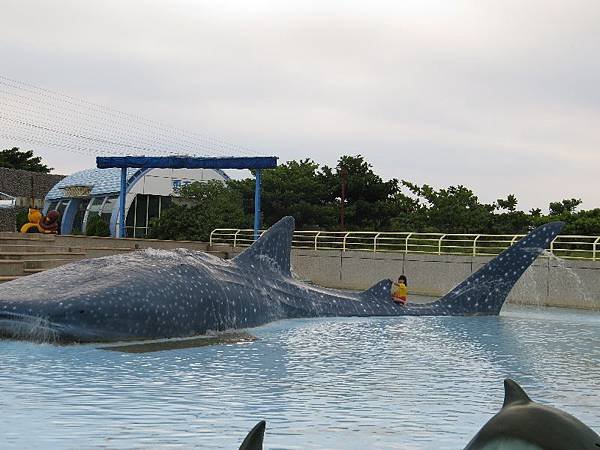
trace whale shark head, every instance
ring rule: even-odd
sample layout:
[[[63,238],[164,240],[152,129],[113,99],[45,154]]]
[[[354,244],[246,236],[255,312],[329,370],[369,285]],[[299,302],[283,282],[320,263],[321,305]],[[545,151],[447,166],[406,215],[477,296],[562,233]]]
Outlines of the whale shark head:
[[[468,450],[520,449],[559,450],[563,449],[578,450],[598,450],[600,446],[600,436],[573,416],[556,408],[539,404],[531,400],[522,388],[514,381],[507,378],[504,382],[505,393],[504,402],[500,411],[493,418],[488,421],[464,449]]]
[[[202,325],[203,315],[208,308],[201,308],[204,303],[222,293],[217,275],[219,267],[228,267],[227,262],[208,254],[180,249],[175,251],[147,250],[119,255],[80,261],[7,283],[0,291],[0,337],[38,341],[73,342],[95,342],[154,338],[158,335],[176,337],[190,336],[195,330],[190,323],[190,313],[200,316],[196,323]],[[206,328],[216,329],[214,319]],[[196,309],[189,307],[193,304],[198,305]]]

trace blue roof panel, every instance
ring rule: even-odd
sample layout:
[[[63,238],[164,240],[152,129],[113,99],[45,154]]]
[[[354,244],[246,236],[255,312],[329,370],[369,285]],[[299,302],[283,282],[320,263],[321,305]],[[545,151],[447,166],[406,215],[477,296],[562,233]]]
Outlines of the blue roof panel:
[[[117,168],[102,169],[94,168],[75,173],[65,178],[55,185],[47,194],[46,199],[51,200],[65,198],[65,193],[59,188],[76,185],[89,185],[93,186],[91,193],[92,196],[111,194],[118,194],[120,190],[120,177],[121,169]],[[127,170],[127,178],[130,179],[139,169],[131,168]]]

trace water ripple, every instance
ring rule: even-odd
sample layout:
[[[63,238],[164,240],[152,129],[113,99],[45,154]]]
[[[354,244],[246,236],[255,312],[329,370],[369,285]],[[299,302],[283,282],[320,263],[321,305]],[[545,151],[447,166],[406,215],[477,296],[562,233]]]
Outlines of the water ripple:
[[[502,378],[516,378],[533,398],[568,411],[598,431],[600,427],[600,314],[592,313],[512,307],[498,317],[422,317],[322,319],[283,321],[253,330],[260,340],[252,343],[176,350],[145,354],[124,354],[99,350],[92,346],[61,347],[0,340],[0,390],[2,448],[185,448],[236,449],[248,430],[260,419],[268,420],[267,449],[460,449],[503,402]]]

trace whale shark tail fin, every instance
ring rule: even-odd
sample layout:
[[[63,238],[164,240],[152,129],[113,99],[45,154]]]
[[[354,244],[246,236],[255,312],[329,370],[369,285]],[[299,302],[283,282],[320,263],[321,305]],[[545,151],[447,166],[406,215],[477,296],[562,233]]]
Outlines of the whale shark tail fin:
[[[434,304],[441,307],[450,315],[497,315],[511,290],[525,271],[548,246],[561,230],[564,225],[564,222],[551,222],[535,229],[522,239],[510,247],[470,276]]]
[[[239,264],[254,266],[280,272],[286,275],[291,275],[290,268],[290,254],[293,235],[295,224],[293,217],[287,216],[280,220],[265,232],[246,250],[233,259]]]
[[[266,427],[266,422],[263,420],[256,424],[252,430],[248,434],[240,446],[239,450],[263,450],[263,443],[264,435]]]

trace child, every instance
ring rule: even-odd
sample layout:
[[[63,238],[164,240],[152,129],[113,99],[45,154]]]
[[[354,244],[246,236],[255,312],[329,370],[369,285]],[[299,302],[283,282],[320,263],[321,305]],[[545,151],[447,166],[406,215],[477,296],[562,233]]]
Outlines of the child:
[[[401,275],[396,282],[393,283],[391,290],[392,297],[394,302],[400,305],[404,306],[407,302],[407,279],[405,275]]]

